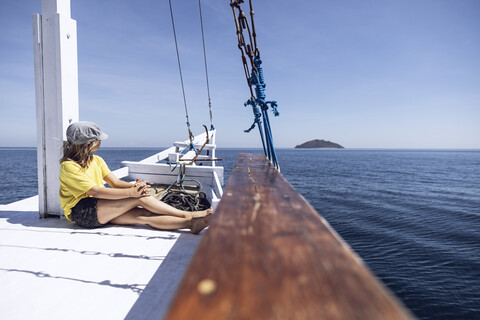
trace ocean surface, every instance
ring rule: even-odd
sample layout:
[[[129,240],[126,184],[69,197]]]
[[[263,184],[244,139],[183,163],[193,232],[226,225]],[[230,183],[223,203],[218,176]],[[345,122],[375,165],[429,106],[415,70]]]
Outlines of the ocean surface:
[[[365,262],[369,267],[403,302],[419,319],[480,319],[480,150],[349,150],[278,149],[278,156],[283,174],[290,182],[318,211]],[[37,194],[36,153],[35,148],[0,148],[0,204],[5,204]],[[112,170],[119,168],[122,160],[140,160],[160,151],[152,148],[104,148],[97,153],[106,160]],[[227,179],[239,152],[261,153],[261,150],[231,149],[218,149],[217,156],[224,159],[223,163]]]

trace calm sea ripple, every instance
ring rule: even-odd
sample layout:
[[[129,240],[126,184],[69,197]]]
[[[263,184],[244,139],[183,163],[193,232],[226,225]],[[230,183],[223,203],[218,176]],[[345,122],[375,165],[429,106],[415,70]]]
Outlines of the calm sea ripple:
[[[332,150],[285,150],[280,157],[283,173],[296,189],[306,197],[319,212],[364,260],[379,278],[421,319],[472,319],[480,317],[480,151]],[[309,159],[310,166],[301,165],[301,159]],[[297,161],[297,166],[286,166]]]
[[[480,319],[480,151],[412,150],[320,150],[279,149],[278,155],[283,175],[316,209],[366,263],[369,267],[399,298],[419,319]],[[36,149],[12,149],[0,148],[1,187],[0,204],[8,203],[37,194],[36,161]],[[112,170],[120,167],[120,162],[124,160],[136,161],[148,157],[159,150],[149,148],[125,149],[107,148],[99,151]],[[224,159],[225,174],[227,179],[239,152],[249,152],[260,153],[260,150],[218,149],[218,157]]]

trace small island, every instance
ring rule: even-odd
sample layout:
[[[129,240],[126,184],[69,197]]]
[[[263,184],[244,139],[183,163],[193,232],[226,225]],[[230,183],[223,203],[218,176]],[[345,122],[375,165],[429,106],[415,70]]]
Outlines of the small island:
[[[297,148],[331,148],[344,149],[344,147],[336,143],[328,141],[323,140],[315,139],[296,146],[294,147]]]

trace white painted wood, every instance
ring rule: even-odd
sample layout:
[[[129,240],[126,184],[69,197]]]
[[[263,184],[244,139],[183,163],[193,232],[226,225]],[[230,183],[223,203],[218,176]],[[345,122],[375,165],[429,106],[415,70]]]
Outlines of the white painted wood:
[[[216,145],[216,130],[212,130],[209,132],[210,144],[215,145]],[[216,159],[216,148],[215,148],[210,151],[210,156],[212,159]],[[216,162],[214,161],[212,161],[211,164],[212,167],[214,167],[216,166]]]
[[[143,163],[156,163],[158,162],[166,159],[170,153],[174,153],[176,152],[176,148],[175,147],[171,147],[151,156],[147,158],[140,161],[138,162]]]
[[[57,13],[65,17],[66,17],[70,18],[71,14],[70,4],[70,0],[42,0],[41,2],[42,10],[42,14],[45,15],[55,14]]]
[[[33,212],[38,211],[38,195],[37,195],[7,204],[3,205],[0,205],[0,212],[6,211],[27,212]]]
[[[156,163],[163,160],[167,159],[169,156],[169,154],[182,152],[186,148],[190,146],[190,140],[186,140],[182,142],[174,142],[174,146],[160,152],[138,162],[141,163]],[[198,145],[200,149],[204,142],[207,134],[203,133],[194,137],[194,145]],[[213,130],[209,132],[210,141],[215,135],[215,130]]]
[[[122,164],[128,166],[129,172],[129,177],[134,179],[139,178],[143,175],[159,176],[159,179],[155,179],[155,181],[148,181],[154,183],[161,183],[161,177],[164,176],[177,177],[179,172],[179,165],[175,169],[175,165],[170,166],[170,165],[161,163],[153,164],[147,164],[129,161],[123,161]],[[186,166],[186,171],[185,171],[187,178],[204,178],[213,181],[213,173],[215,172],[218,176],[219,181],[223,184],[223,179],[224,171],[223,167],[197,166]]]
[[[112,172],[117,178],[121,179],[127,177],[129,174],[129,169],[128,167],[124,167],[113,171]]]
[[[179,158],[182,160],[186,159],[188,160],[193,159],[195,156],[196,155],[196,151],[194,150],[190,150]],[[195,166],[197,165],[194,163],[190,165]]]
[[[48,214],[61,215],[62,211],[58,195],[59,185],[58,175],[60,166],[59,161],[61,155],[62,141],[66,139],[65,135],[66,129],[71,122],[75,122],[79,120],[78,101],[77,37],[76,21],[70,18],[70,0],[42,0],[42,15],[34,14],[33,19],[34,41],[34,53],[36,92],[37,128],[37,154],[39,201],[39,213],[42,217]]]
[[[160,231],[149,227],[135,226],[130,227],[110,225],[100,229],[91,230],[82,228],[67,220],[55,219],[38,219],[38,211],[32,208],[31,212],[25,212],[26,207],[20,212],[10,207],[8,212],[6,208],[0,209],[0,319],[50,319],[54,320],[115,319],[125,319],[136,302],[142,303],[144,315],[159,304],[167,305],[181,279],[195,247],[202,237],[183,231]],[[159,286],[158,292],[147,290],[153,285]],[[151,318],[158,319],[158,315],[151,314]]]
[[[215,184],[216,189],[218,192],[218,198],[221,198],[223,195],[223,187],[224,182],[223,171],[222,173],[221,180],[218,174],[218,172],[214,171],[213,173]]]
[[[159,184],[170,185],[178,180],[180,167],[178,163],[170,161],[174,158],[177,159],[178,155],[181,155],[180,160],[185,159],[190,160],[196,157],[196,150],[190,150],[184,154],[178,153],[183,151],[190,146],[190,140],[182,142],[175,142],[173,147],[168,149],[153,156],[138,162],[127,161],[123,161],[122,165],[128,167],[128,178],[132,180],[139,178],[147,181],[153,184]],[[185,167],[185,186],[197,186],[196,180],[202,185],[202,190],[206,195],[214,210],[223,194],[224,172],[224,168],[215,166],[215,161],[210,161],[206,162],[202,162],[202,166],[188,163]],[[199,155],[196,159],[214,159],[216,146],[215,145],[215,130],[208,132],[210,140],[209,147],[210,150],[209,155]],[[197,151],[203,146],[206,140],[206,132],[194,137],[193,144],[198,146]],[[171,163],[155,163],[161,160],[169,160]],[[176,153],[172,153],[171,150],[176,150]]]
[[[169,154],[168,158],[168,162],[173,163],[178,162],[179,160],[179,153],[173,153]]]
[[[174,142],[174,146],[160,152],[140,161],[140,163],[155,163],[164,160],[168,158],[169,154],[174,153],[178,153],[184,151],[184,149],[190,146],[190,140],[186,140],[182,142]],[[194,137],[194,145],[199,145],[200,148],[205,141],[206,133],[202,133]],[[210,142],[212,139],[215,135],[215,129],[209,132]]]
[[[42,35],[41,14],[33,14],[32,20],[33,24],[33,35],[34,59],[35,81],[36,103],[36,115],[37,137],[37,166],[38,188],[39,194],[38,203],[40,215],[42,215],[47,211],[46,204],[46,183],[45,179],[46,175],[46,162],[45,158],[46,154],[45,145],[45,124],[44,101],[43,65]]]
[[[183,156],[180,160],[179,158],[178,161],[170,161],[173,162],[177,162],[182,161],[182,163],[184,163],[189,164],[195,156],[195,153],[192,154],[193,157],[191,158],[187,158],[187,156]],[[199,155],[198,157],[197,155],[196,161],[198,161],[202,159],[211,159],[211,157],[209,156],[203,155]],[[204,162],[204,164],[207,164],[207,162]]]
[[[190,145],[190,143],[180,142],[175,142],[174,145],[175,147],[184,148],[189,147]],[[211,150],[216,149],[216,145],[211,144],[207,144],[204,146],[204,150]],[[193,146],[197,149],[199,149],[204,145],[202,144],[196,144]]]

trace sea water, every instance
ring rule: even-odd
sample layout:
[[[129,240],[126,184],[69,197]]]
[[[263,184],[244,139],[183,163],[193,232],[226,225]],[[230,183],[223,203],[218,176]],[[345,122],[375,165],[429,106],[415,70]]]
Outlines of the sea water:
[[[339,150],[277,149],[282,173],[299,193],[303,195],[366,263],[375,274],[420,319],[480,319],[480,150]],[[0,204],[5,204],[37,194],[36,153],[35,148],[0,148]],[[112,170],[119,168],[122,160],[139,161],[163,149],[148,148],[104,148],[97,152],[106,160]],[[239,153],[244,152],[262,153],[260,150],[218,149],[217,154],[225,168],[226,181]]]

